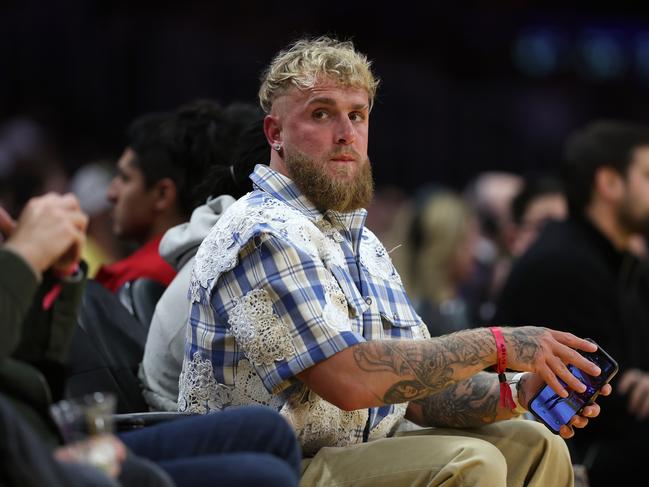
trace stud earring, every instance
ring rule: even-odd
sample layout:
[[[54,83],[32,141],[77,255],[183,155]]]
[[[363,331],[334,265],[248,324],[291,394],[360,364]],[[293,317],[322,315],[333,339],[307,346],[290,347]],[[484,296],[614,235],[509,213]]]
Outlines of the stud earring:
[[[273,149],[278,152],[279,152],[281,148],[281,144],[279,143],[275,143],[274,145],[273,143]]]

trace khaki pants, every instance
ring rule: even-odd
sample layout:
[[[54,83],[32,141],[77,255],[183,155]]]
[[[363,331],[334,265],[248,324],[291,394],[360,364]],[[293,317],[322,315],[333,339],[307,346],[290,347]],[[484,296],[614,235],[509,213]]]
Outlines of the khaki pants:
[[[533,421],[520,419],[500,422],[478,429],[425,429],[406,432],[393,437],[347,447],[330,447],[321,449],[313,458],[303,460],[300,487],[323,486],[331,487],[394,486],[459,486],[510,487],[517,486],[556,487],[573,486],[573,474],[570,456],[565,442],[542,425]]]

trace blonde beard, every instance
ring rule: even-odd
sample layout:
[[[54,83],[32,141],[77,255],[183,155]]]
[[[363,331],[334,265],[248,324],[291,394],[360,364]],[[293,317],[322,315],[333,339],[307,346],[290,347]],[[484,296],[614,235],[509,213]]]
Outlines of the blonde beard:
[[[327,174],[324,169],[325,162],[320,164],[300,152],[290,153],[286,151],[284,161],[291,177],[302,193],[306,197],[321,211],[332,210],[344,213],[367,207],[372,200],[374,188],[370,160],[366,159],[362,162],[356,177],[350,181],[340,181]],[[343,175],[342,169],[339,173]]]

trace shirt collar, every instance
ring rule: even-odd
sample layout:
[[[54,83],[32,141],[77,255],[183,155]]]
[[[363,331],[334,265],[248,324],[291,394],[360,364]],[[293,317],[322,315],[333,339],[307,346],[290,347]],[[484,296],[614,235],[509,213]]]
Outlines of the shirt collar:
[[[303,214],[313,222],[326,219],[335,226],[340,226],[350,232],[355,247],[360,238],[367,214],[366,209],[360,209],[345,213],[328,210],[324,214],[311,203],[300,191],[296,184],[289,178],[265,165],[257,164],[250,178],[258,189],[291,206]]]

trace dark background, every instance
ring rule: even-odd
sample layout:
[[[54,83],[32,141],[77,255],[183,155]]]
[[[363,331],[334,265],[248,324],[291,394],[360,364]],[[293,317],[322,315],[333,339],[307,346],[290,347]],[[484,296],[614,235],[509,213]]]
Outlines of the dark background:
[[[260,2],[177,2],[77,1],[61,2],[19,1],[0,3],[0,123],[18,116],[29,116],[46,127],[59,157],[70,172],[88,161],[100,157],[116,158],[122,150],[124,126],[134,117],[147,111],[173,108],[198,97],[212,97],[224,103],[232,101],[255,101],[259,74],[276,51],[303,34],[331,34],[350,39],[374,61],[375,71],[382,81],[371,121],[370,152],[378,185],[395,184],[409,191],[430,180],[459,188],[480,171],[498,168],[523,174],[554,169],[563,139],[572,129],[596,117],[614,117],[649,122],[649,18],[639,9],[623,9],[620,4],[604,9],[538,6],[527,2],[480,2],[465,8],[404,2],[381,3],[364,1],[306,3],[288,0]]]

